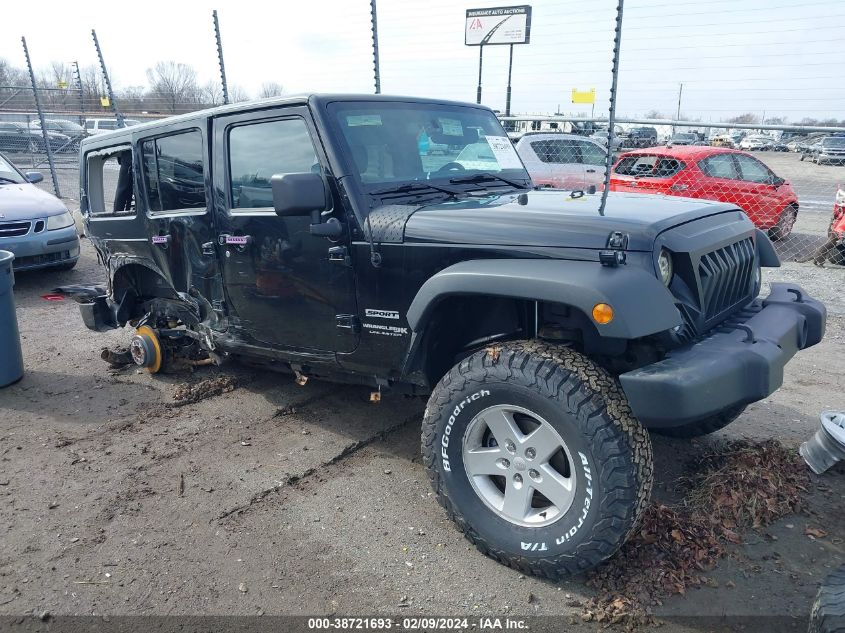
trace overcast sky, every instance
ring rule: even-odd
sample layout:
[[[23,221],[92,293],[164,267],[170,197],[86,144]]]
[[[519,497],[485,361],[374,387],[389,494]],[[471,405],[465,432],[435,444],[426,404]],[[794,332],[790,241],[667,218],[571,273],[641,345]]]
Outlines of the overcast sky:
[[[277,81],[288,91],[373,92],[369,0],[310,0],[306,2],[146,0],[142,2],[106,2],[4,3],[0,32],[0,55],[17,65],[24,66],[20,37],[25,34],[35,67],[46,67],[52,61],[79,61],[82,66],[97,63],[89,30],[95,27],[116,87],[146,84],[145,70],[160,60],[175,60],[196,67],[202,83],[217,76],[211,10],[219,12],[228,80],[256,96],[262,82]],[[845,45],[845,1],[833,0],[628,0],[625,5],[619,97],[619,114],[638,117],[653,109],[669,114],[676,112],[680,82],[684,84],[681,112],[688,117],[717,120],[749,111],[798,121],[805,116],[845,118]],[[531,43],[514,47],[512,111],[524,113],[589,113],[590,107],[570,104],[570,89],[597,88],[596,114],[607,112],[615,0],[534,0]],[[463,46],[465,9],[505,5],[509,3],[454,0],[377,0],[383,92],[475,101],[479,48]],[[487,46],[484,51],[483,103],[504,110],[508,46]]]

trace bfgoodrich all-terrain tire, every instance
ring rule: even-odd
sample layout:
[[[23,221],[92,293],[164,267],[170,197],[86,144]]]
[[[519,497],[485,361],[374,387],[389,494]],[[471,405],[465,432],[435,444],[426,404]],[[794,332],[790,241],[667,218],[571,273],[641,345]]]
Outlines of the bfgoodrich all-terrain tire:
[[[437,498],[465,536],[487,555],[524,572],[555,579],[585,571],[612,556],[635,529],[650,497],[653,467],[649,435],[635,419],[616,379],[574,350],[536,342],[523,342],[493,347],[466,358],[441,379],[429,399],[423,424],[422,452]]]
[[[811,610],[809,633],[845,633],[845,565],[827,578],[820,588]]]
[[[693,438],[713,433],[725,427],[737,419],[745,410],[746,405],[732,408],[715,415],[696,422],[681,426],[666,428],[656,428],[648,429],[652,432],[661,435],[677,438]]]

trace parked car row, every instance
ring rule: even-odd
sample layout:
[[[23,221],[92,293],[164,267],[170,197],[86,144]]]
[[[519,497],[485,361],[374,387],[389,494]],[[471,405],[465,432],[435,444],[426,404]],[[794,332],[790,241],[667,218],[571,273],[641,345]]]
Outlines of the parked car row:
[[[85,137],[117,129],[117,118],[88,118],[83,126],[71,121],[59,119],[46,119],[45,124],[50,149],[57,153],[78,153],[80,141]],[[42,153],[46,151],[47,144],[45,142],[40,120],[36,119],[28,123],[0,121],[0,151]],[[124,119],[126,126],[137,125],[140,121],[132,119]]]
[[[812,162],[820,165],[825,163],[832,164],[841,164],[845,163],[845,136],[826,136],[819,139],[811,145],[804,145],[801,149],[800,161],[804,161],[807,157]]]

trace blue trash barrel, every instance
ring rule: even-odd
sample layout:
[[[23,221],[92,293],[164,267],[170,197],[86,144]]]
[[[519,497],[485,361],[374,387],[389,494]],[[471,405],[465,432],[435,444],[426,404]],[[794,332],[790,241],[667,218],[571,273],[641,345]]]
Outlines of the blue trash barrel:
[[[4,387],[20,380],[23,375],[23,361],[16,315],[13,291],[14,277],[12,266],[14,254],[7,251],[0,250],[0,387]]]

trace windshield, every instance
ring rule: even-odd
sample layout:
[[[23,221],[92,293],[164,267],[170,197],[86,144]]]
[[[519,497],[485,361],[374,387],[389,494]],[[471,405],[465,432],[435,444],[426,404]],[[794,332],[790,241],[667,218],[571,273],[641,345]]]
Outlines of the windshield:
[[[12,183],[18,183],[18,184],[26,182],[26,181],[8,160],[0,154],[0,185]]]
[[[698,137],[691,133],[678,133],[671,137],[675,140],[694,140]]]
[[[492,174],[500,178],[494,181],[502,186],[504,178],[528,185],[530,180],[516,151],[495,115],[486,109],[462,106],[393,102],[375,102],[347,103],[338,102],[328,105],[346,144],[346,154],[351,157],[351,166],[364,185],[382,185],[415,181],[463,179],[481,174]]]
[[[845,137],[831,137],[823,140],[822,144],[824,147],[828,147],[845,148]]]

